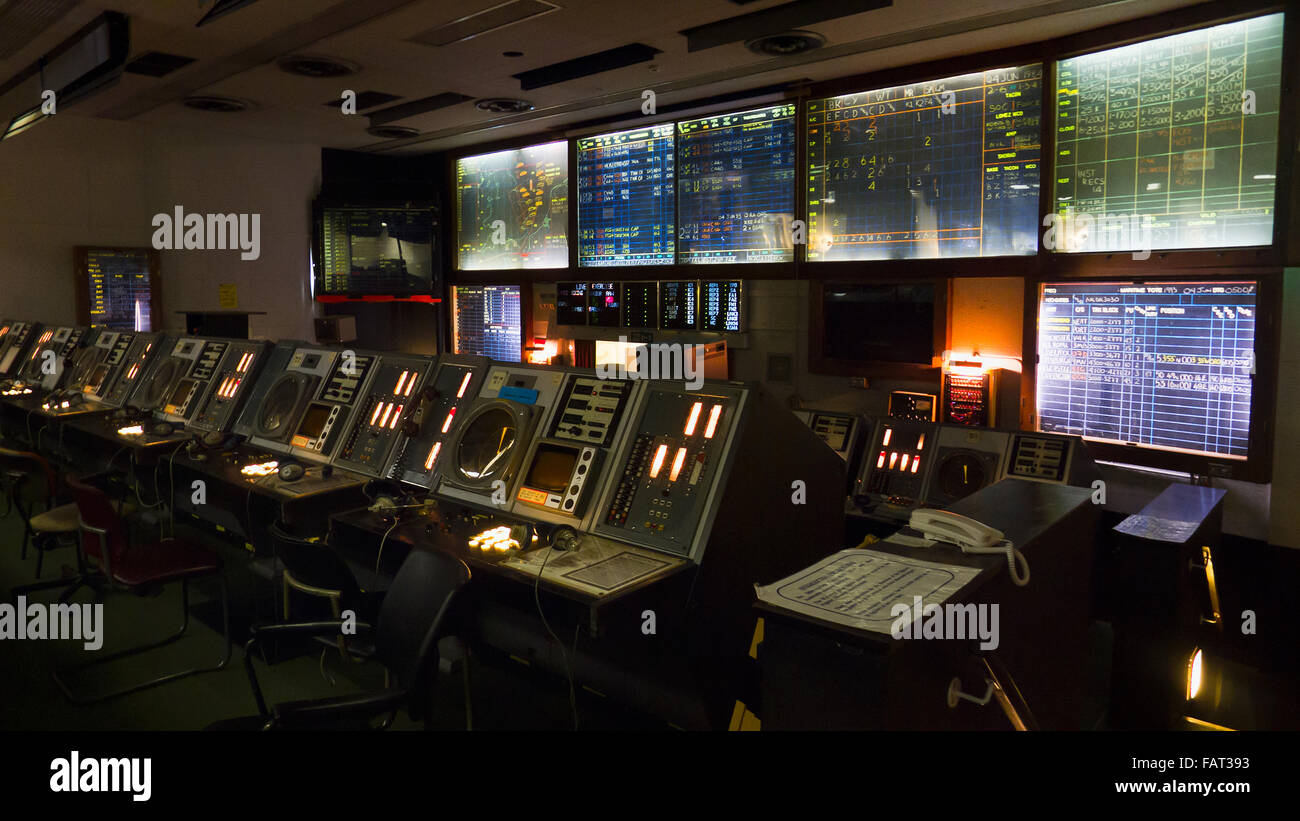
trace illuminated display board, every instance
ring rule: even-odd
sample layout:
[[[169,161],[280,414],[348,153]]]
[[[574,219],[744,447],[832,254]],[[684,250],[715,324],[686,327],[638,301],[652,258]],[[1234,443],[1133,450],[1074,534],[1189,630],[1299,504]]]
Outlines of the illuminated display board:
[[[561,141],[524,148],[462,158],[456,163],[456,232],[458,268],[464,270],[559,268],[568,266],[568,177],[567,142]]]
[[[577,140],[579,264],[583,266],[608,266],[670,264],[674,261],[675,243],[674,128],[672,123]]]
[[[1062,221],[1051,247],[1059,251],[1132,251],[1266,245],[1273,242],[1283,26],[1283,14],[1277,13],[1058,61],[1054,209]]]
[[[682,263],[729,263],[789,261],[793,259],[792,223],[794,216],[795,145],[794,103],[677,123],[678,261]]]
[[[1042,66],[1038,64],[994,70],[811,101],[807,110],[809,260],[853,260],[1020,255],[1036,254],[1041,157]]]

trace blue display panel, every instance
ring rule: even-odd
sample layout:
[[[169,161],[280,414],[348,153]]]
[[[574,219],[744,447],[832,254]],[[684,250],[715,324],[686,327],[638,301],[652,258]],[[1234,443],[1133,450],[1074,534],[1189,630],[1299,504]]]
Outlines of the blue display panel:
[[[1112,283],[1080,282],[1043,285],[1040,298],[1037,385],[1039,430],[1082,435],[1104,441],[1210,456],[1246,459],[1249,447],[1257,282],[1210,282]]]
[[[457,191],[456,228],[458,268],[462,270],[557,268],[568,266],[567,216],[568,212],[568,171],[567,142],[559,141],[530,147],[462,158],[456,163]]]
[[[1055,210],[1066,230],[1057,232],[1053,250],[1078,252],[1206,248],[1272,244],[1273,236],[1284,15],[1277,13],[1058,61]]]
[[[794,216],[795,142],[794,103],[677,123],[678,259],[679,263],[730,263],[791,261],[794,257],[791,226]]]
[[[1025,255],[1036,254],[1038,238],[1038,203],[1041,147],[1042,66],[1038,64],[994,70],[818,100],[808,103],[808,259],[813,260],[850,260]]]
[[[659,328],[666,330],[696,330],[698,326],[697,293],[697,281],[664,281],[659,283],[659,301],[660,307]]]
[[[674,128],[672,123],[577,140],[579,262],[581,266],[610,266],[672,264],[675,250]]]
[[[501,361],[516,362],[522,361],[522,341],[523,337],[521,288],[517,285],[459,285],[452,288],[453,326],[453,352],[480,355]]]
[[[738,332],[742,331],[742,284],[740,280],[726,280],[722,281],[701,281],[699,285],[699,301],[700,329],[705,331]]]

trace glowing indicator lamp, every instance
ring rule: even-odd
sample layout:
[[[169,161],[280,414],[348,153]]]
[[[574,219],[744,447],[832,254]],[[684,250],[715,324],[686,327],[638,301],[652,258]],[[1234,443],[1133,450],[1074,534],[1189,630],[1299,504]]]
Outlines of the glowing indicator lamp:
[[[710,412],[704,435],[706,439],[711,439],[715,433],[722,409],[722,405],[718,404],[713,406]]]
[[[692,406],[684,432],[685,436],[693,436],[702,410],[702,402],[695,402]]]
[[[686,448],[682,447],[678,449],[674,458],[669,478],[670,482],[675,482],[683,466],[686,455]]]
[[[1195,648],[1188,661],[1187,668],[1186,699],[1190,701],[1195,699],[1201,691],[1203,682],[1203,655],[1200,648]]]
[[[657,449],[654,457],[649,475],[652,480],[657,477],[662,467],[666,456],[667,448],[667,444],[660,444]]]

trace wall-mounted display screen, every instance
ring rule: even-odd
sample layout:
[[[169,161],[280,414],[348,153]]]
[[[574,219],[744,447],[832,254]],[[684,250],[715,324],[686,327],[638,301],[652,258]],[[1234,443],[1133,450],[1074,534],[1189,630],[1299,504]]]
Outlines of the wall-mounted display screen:
[[[1210,456],[1245,459],[1249,448],[1257,282],[1081,282],[1045,284],[1041,290],[1038,319],[1037,410],[1040,430],[1076,434],[1104,441]]]
[[[430,294],[435,292],[434,243],[436,217],[433,209],[396,209],[324,207],[321,211],[319,259],[317,263],[316,294]]]
[[[622,282],[623,304],[623,313],[622,326],[629,328],[655,328],[658,324],[658,283],[653,281],[647,282]]]
[[[660,305],[659,328],[666,330],[695,330],[698,326],[698,321],[696,281],[664,281],[659,283],[659,299]]]
[[[588,285],[588,324],[597,327],[618,327],[621,320],[621,305],[619,284],[614,282],[593,282]]]
[[[559,282],[556,286],[556,325],[587,325],[588,293],[589,284],[576,282]]]
[[[521,287],[517,285],[462,285],[452,287],[453,333],[453,352],[480,355],[502,361],[517,362],[522,360],[523,327]]]
[[[1284,14],[1278,13],[1066,59],[1057,63],[1055,210],[1062,220],[1050,248],[1060,251],[1130,251],[1264,245],[1272,244]]]
[[[477,270],[567,267],[568,263],[567,217],[568,211],[568,175],[567,142],[559,141],[530,147],[462,158],[456,163],[456,229],[458,269]]]
[[[741,263],[789,261],[793,259],[792,222],[794,218],[795,147],[795,104],[783,105],[677,123],[678,261],[682,263]]]
[[[674,262],[675,243],[674,128],[671,123],[577,140],[579,264],[583,266],[610,266],[670,264]]]
[[[871,363],[898,363],[930,365],[939,352],[935,350],[936,284],[929,282],[901,283],[828,283],[823,286],[821,356],[826,359]]]
[[[1041,130],[1042,70],[1041,64],[1000,69],[811,101],[807,108],[808,186],[808,259],[813,260],[862,260],[1035,254],[1037,250]]]
[[[722,281],[700,281],[698,297],[700,321],[700,329],[707,331],[738,332],[742,330],[741,322],[742,310],[742,284],[740,280],[726,280]]]
[[[103,326],[113,330],[149,332],[155,321],[157,282],[157,252],[147,249],[129,249],[77,247],[77,275],[78,321],[83,324]]]

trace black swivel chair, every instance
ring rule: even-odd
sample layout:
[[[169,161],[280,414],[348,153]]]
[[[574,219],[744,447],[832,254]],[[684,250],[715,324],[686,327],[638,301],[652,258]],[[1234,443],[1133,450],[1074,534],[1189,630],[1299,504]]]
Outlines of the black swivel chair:
[[[470,580],[470,570],[461,560],[439,551],[413,550],[400,568],[385,597],[374,629],[367,623],[357,623],[356,637],[373,640],[374,656],[387,670],[387,686],[379,691],[313,700],[281,703],[268,709],[252,661],[261,642],[271,638],[339,636],[344,622],[337,620],[267,625],[253,630],[253,636],[245,647],[245,665],[259,716],[219,722],[209,729],[368,729],[374,719],[395,714],[400,709],[406,709],[413,720],[422,720],[429,726],[434,678],[438,668],[439,642],[449,625],[448,615],[460,591]]]
[[[328,601],[332,619],[340,619],[344,610],[352,610],[363,621],[371,620],[375,613],[375,596],[361,591],[352,570],[330,544],[328,538],[310,538],[293,533],[280,521],[270,526],[268,533],[282,567],[282,620],[288,622],[291,617],[291,595],[293,591]],[[340,634],[334,638],[344,658],[349,659],[347,636]]]

